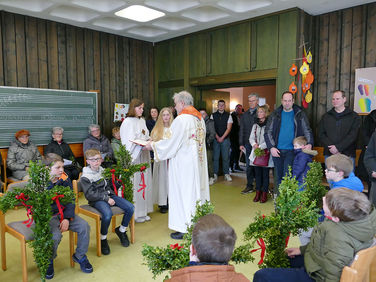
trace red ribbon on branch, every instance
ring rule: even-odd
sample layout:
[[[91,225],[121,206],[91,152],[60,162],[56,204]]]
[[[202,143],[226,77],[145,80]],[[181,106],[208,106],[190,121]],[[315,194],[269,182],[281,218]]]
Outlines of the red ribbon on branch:
[[[175,244],[170,244],[170,248],[173,249],[178,249],[179,250],[183,248],[183,246],[179,246],[179,244],[177,243]]]
[[[120,182],[123,188],[121,191],[121,197],[124,198],[124,194],[125,186],[122,181],[118,178],[117,178],[115,174],[116,170],[115,169],[111,169],[110,171],[112,175],[111,177],[112,181],[112,183],[116,196],[118,196],[118,192],[116,187],[115,180],[119,182],[119,184]]]
[[[63,194],[59,195],[56,192],[56,196],[53,197],[52,200],[55,201],[59,212],[60,218],[60,222],[62,222],[64,218],[64,216],[63,211],[65,207],[62,207],[60,203],[59,198],[63,198],[64,196]]]
[[[257,243],[260,247],[261,248],[254,249],[250,251],[251,253],[255,252],[259,250],[261,250],[260,258],[260,262],[259,260],[258,265],[261,265],[263,262],[265,256],[265,252],[266,248],[264,240],[261,238],[260,237],[257,241]]]
[[[287,247],[289,240],[291,232],[288,233],[290,234],[286,237],[285,242],[285,249]]]
[[[26,203],[29,199],[29,197],[25,198],[25,197],[24,193],[20,193],[20,194],[15,196],[16,198],[16,199],[20,200],[21,204],[26,207],[28,220],[25,220],[23,223],[24,225],[25,223],[28,228],[32,225],[33,221],[32,210],[32,205],[27,205]]]
[[[136,191],[138,192],[142,191],[142,196],[145,201],[145,190],[146,186],[145,182],[144,173],[143,171],[147,168],[144,166],[143,165],[140,169],[141,175],[141,183],[138,185],[142,188],[140,188]]]

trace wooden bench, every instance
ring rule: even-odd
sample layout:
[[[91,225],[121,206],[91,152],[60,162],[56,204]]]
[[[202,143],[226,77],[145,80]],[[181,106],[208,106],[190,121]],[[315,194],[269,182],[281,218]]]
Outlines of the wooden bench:
[[[2,170],[4,181],[4,186],[5,184],[4,190],[4,192],[8,184],[16,181],[20,181],[13,178],[8,178],[7,175],[7,158],[8,148],[2,148],[1,147],[0,152],[2,158],[2,162],[3,172]],[[83,148],[83,143],[72,143],[74,144],[69,144],[70,147],[75,157],[75,158],[79,158],[84,157]],[[45,146],[47,145],[41,145],[36,147],[38,148],[38,149],[41,154],[42,155],[43,155]]]
[[[318,153],[313,159],[318,162],[323,163],[325,163],[324,148],[325,147],[313,147],[313,150],[316,150]],[[355,161],[357,167],[359,159],[362,150],[361,149],[357,149],[356,152],[356,157]]]

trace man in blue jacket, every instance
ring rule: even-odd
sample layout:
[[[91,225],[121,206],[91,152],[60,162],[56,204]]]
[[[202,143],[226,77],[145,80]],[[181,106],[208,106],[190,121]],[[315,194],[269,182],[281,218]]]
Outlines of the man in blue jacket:
[[[267,146],[271,153],[275,167],[276,176],[276,180],[274,193],[278,195],[279,193],[278,187],[283,177],[288,171],[288,167],[292,166],[294,158],[294,150],[293,141],[295,137],[304,136],[307,140],[308,144],[303,148],[308,149],[312,149],[313,143],[313,135],[306,115],[302,110],[302,108],[294,104],[294,98],[292,92],[287,91],[282,94],[281,104],[283,104],[275,110],[273,112],[269,118],[266,127],[264,136]]]

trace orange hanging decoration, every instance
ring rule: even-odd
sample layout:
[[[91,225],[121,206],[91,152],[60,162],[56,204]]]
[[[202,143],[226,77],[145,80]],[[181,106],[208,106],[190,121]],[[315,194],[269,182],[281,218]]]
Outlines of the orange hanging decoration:
[[[313,83],[314,79],[314,77],[310,69],[306,76],[306,82],[310,85]]]
[[[294,64],[293,63],[289,71],[289,72],[291,76],[295,76],[297,73],[298,68],[296,68],[298,67]]]
[[[296,86],[294,81],[290,84],[289,89],[289,91],[293,94],[295,94],[297,91],[297,86]]]
[[[305,81],[302,82],[302,87],[303,93],[307,93],[305,92],[310,89],[310,84],[309,84]]]

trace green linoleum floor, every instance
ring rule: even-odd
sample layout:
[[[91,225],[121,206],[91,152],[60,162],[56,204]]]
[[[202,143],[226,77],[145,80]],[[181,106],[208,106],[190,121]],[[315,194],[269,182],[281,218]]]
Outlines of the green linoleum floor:
[[[82,216],[91,225],[91,239],[87,256],[94,267],[94,272],[90,274],[85,274],[80,271],[78,263],[72,269],[69,264],[68,233],[64,236],[58,250],[58,256],[55,261],[55,277],[50,281],[67,281],[71,282],[82,281],[125,281],[130,282],[163,281],[164,275],[159,276],[153,281],[151,273],[143,263],[141,252],[144,243],[156,246],[164,246],[168,244],[178,242],[168,237],[172,231],[167,228],[168,214],[162,214],[157,211],[149,215],[152,221],[143,223],[136,223],[135,232],[136,243],[127,248],[122,247],[115,233],[109,232],[108,238],[111,251],[109,256],[96,257],[95,232],[94,221],[89,218]],[[257,211],[267,214],[272,213],[273,207],[271,198],[266,204],[253,203],[254,193],[243,195],[239,194],[245,185],[245,173],[232,174],[233,182],[225,182],[221,176],[218,182],[210,188],[212,202],[215,206],[215,213],[223,217],[235,230],[238,236],[237,245],[241,244],[243,237],[242,233],[253,218]],[[7,271],[0,270],[0,281],[22,281],[20,249],[20,242],[8,234],[6,236],[7,254]],[[255,252],[255,263],[235,265],[236,271],[242,273],[251,280],[255,271],[258,269],[259,253]],[[40,281],[38,271],[33,261],[31,248],[27,248],[29,281]],[[26,215],[23,209],[11,211],[7,214],[7,221],[24,219]],[[292,238],[288,246],[298,246],[299,242],[297,238]],[[85,203],[85,199],[80,199],[81,203]]]

